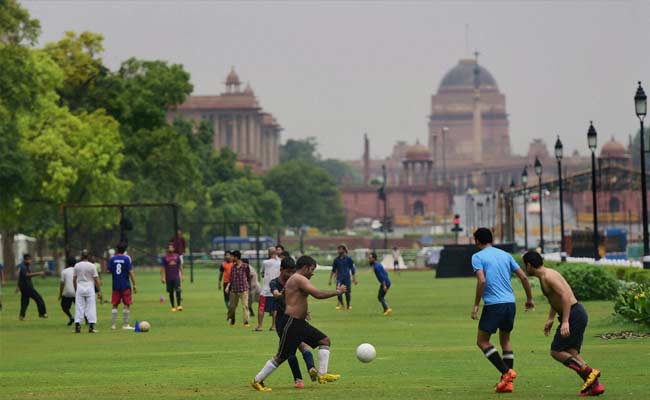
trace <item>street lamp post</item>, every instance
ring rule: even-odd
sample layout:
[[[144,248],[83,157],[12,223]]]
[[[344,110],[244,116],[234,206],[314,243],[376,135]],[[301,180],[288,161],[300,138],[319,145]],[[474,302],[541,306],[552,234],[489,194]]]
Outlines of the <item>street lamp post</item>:
[[[540,232],[540,248],[542,255],[544,252],[544,236],[543,213],[543,208],[542,175],[542,166],[540,161],[538,157],[536,157],[534,166],[535,172],[538,176],[539,186],[539,196],[540,212],[539,216]]]
[[[505,206],[504,202],[505,198],[503,187],[502,186],[499,190],[499,215],[500,237],[500,242],[503,243],[504,241],[504,210]]]
[[[510,184],[509,190],[509,194],[510,224],[509,226],[510,230],[509,234],[510,236],[510,242],[516,242],[515,228],[514,209],[514,199],[515,183],[513,178]]]
[[[558,166],[559,199],[560,205],[560,221],[561,237],[560,235],[561,243],[561,262],[565,262],[566,260],[565,240],[564,237],[565,233],[564,226],[563,196],[562,164],[563,152],[563,145],[558,135],[555,145],[555,155],[557,160]]]
[[[641,173],[642,205],[643,244],[643,269],[650,269],[650,242],[648,228],[648,213],[647,194],[646,177],[645,154],[644,123],[644,119],[647,113],[647,97],[641,85],[641,82],[638,82],[638,88],[634,98],[635,102],[635,108],[636,114],[640,121],[640,151]]]
[[[383,220],[384,242],[384,249],[388,249],[388,232],[387,199],[387,189],[386,191],[387,179],[386,167],[384,163],[382,166],[382,179],[383,209]]]
[[[527,167],[525,167],[523,171],[521,176],[521,180],[523,188],[524,212],[524,233],[525,249],[527,250],[529,249],[528,238],[527,216],[528,202],[528,195],[527,190],[528,176]]]
[[[588,145],[591,151],[592,171],[592,191],[593,213],[593,226],[594,232],[593,236],[594,254],[595,261],[600,259],[598,247],[599,247],[599,242],[598,219],[597,214],[596,169],[596,164],[595,151],[597,147],[597,133],[593,125],[592,121],[590,121],[590,126],[588,130]]]

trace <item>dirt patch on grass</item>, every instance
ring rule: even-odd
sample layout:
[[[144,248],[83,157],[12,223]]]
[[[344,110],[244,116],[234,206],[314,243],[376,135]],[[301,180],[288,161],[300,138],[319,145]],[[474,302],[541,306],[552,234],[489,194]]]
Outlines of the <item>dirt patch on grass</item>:
[[[596,337],[607,340],[618,339],[631,339],[646,338],[650,338],[650,332],[646,332],[624,331],[618,332],[613,332],[596,335]]]

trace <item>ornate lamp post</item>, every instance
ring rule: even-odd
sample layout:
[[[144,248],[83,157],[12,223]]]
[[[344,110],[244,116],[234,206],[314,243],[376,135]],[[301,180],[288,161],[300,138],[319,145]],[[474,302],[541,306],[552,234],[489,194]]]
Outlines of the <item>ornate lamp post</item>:
[[[641,82],[638,82],[638,87],[635,96],[635,108],[636,114],[640,121],[640,151],[641,173],[642,205],[643,244],[643,248],[644,252],[643,257],[643,265],[644,269],[650,269],[650,242],[648,228],[648,213],[647,194],[645,160],[645,154],[644,123],[644,119],[647,113],[647,97],[641,85]]]
[[[523,171],[521,176],[521,180],[523,188],[524,210],[524,229],[525,249],[528,250],[529,248],[528,240],[527,221],[528,197],[527,189],[528,177],[527,167],[525,167]]]
[[[566,260],[565,240],[564,237],[565,233],[564,226],[563,198],[563,190],[562,169],[563,145],[558,135],[555,145],[555,156],[557,160],[558,166],[559,197],[560,207],[560,220],[561,234],[560,238],[561,240],[561,262],[565,262]]]
[[[535,172],[538,176],[539,186],[539,194],[540,212],[539,216],[540,232],[540,248],[542,255],[544,252],[544,234],[543,215],[542,180],[542,167],[541,163],[537,157],[536,157],[534,166]]]
[[[514,211],[514,199],[515,183],[513,178],[510,184],[509,190],[509,194],[510,224],[510,233],[509,231],[510,238],[510,242],[515,242],[516,240],[515,236],[516,236],[515,226]]]
[[[504,230],[505,226],[504,221],[504,209],[505,209],[504,205],[505,195],[503,190],[503,186],[499,190],[499,215],[500,237],[500,242],[504,244]]]
[[[593,233],[594,255],[595,261],[600,259],[598,248],[599,246],[599,240],[598,221],[597,214],[596,169],[596,164],[595,151],[597,147],[597,133],[593,125],[592,121],[590,121],[590,126],[587,134],[588,138],[588,145],[591,151],[592,167],[592,191],[593,213],[594,235]]]

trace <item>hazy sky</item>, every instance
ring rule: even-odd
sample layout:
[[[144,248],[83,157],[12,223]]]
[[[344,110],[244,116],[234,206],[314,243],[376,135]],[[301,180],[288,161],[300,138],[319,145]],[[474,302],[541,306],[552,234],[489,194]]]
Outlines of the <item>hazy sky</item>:
[[[23,5],[43,24],[41,44],[59,39],[66,30],[101,32],[105,38],[105,62],[113,69],[128,57],[166,60],[184,65],[191,75],[196,94],[219,94],[230,67],[234,65],[241,79],[251,83],[264,109],[274,114],[285,129],[283,139],[316,136],[323,156],[349,159],[361,157],[363,132],[369,132],[372,157],[385,157],[396,140],[426,142],[430,95],[435,92],[444,74],[466,55],[465,26],[469,24],[469,51],[480,50],[480,63],[494,75],[501,91],[505,93],[510,120],[510,131],[514,152],[525,153],[532,138],[543,138],[551,148],[559,133],[568,151],[587,149],[586,134],[589,120],[593,119],[601,145],[613,135],[627,145],[628,135],[639,129],[632,102],[638,80],[643,80],[650,93],[650,1],[572,2],[418,2],[322,1],[318,2],[118,1],[76,1],[22,1]]]

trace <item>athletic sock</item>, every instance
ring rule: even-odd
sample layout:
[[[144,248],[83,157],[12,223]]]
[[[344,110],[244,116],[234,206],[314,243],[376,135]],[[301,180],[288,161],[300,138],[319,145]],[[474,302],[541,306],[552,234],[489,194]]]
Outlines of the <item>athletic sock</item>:
[[[565,366],[575,371],[584,381],[589,375],[592,371],[592,368],[587,365],[580,365],[576,359],[571,357],[566,360],[563,363]]]
[[[180,306],[181,306],[181,292],[179,289],[177,292],[176,290],[176,295],[177,305]]]
[[[504,362],[509,369],[513,369],[514,367],[514,355],[512,351],[505,351],[504,349],[503,353],[503,357],[502,358]]]
[[[262,382],[275,371],[278,367],[275,363],[273,359],[270,359],[265,365],[262,369],[255,377],[255,382]]]
[[[307,369],[310,370],[311,368],[315,368],[315,365],[313,355],[311,350],[309,349],[305,349],[302,353],[303,358],[305,362]]]
[[[111,314],[112,325],[115,325],[116,323],[117,318],[118,314],[118,310],[117,308],[113,308]]]
[[[319,375],[323,375],[327,373],[328,369],[329,358],[330,354],[330,350],[329,346],[320,346],[318,352],[318,363],[319,361],[318,371]]]
[[[169,294],[170,303],[172,308],[174,308],[175,307],[174,294],[175,293],[171,292]]]
[[[351,300],[351,294],[347,292],[345,294],[347,308],[351,307],[350,306]]]
[[[492,346],[484,350],[484,354],[493,365],[503,374],[507,372],[509,368],[508,367],[500,356],[497,350]]]
[[[124,326],[128,326],[129,322],[130,310],[128,309],[124,309],[123,312],[123,324]]]
[[[294,381],[294,382],[299,379],[302,380],[302,377],[298,360],[295,356],[292,356],[287,360],[293,375]]]

